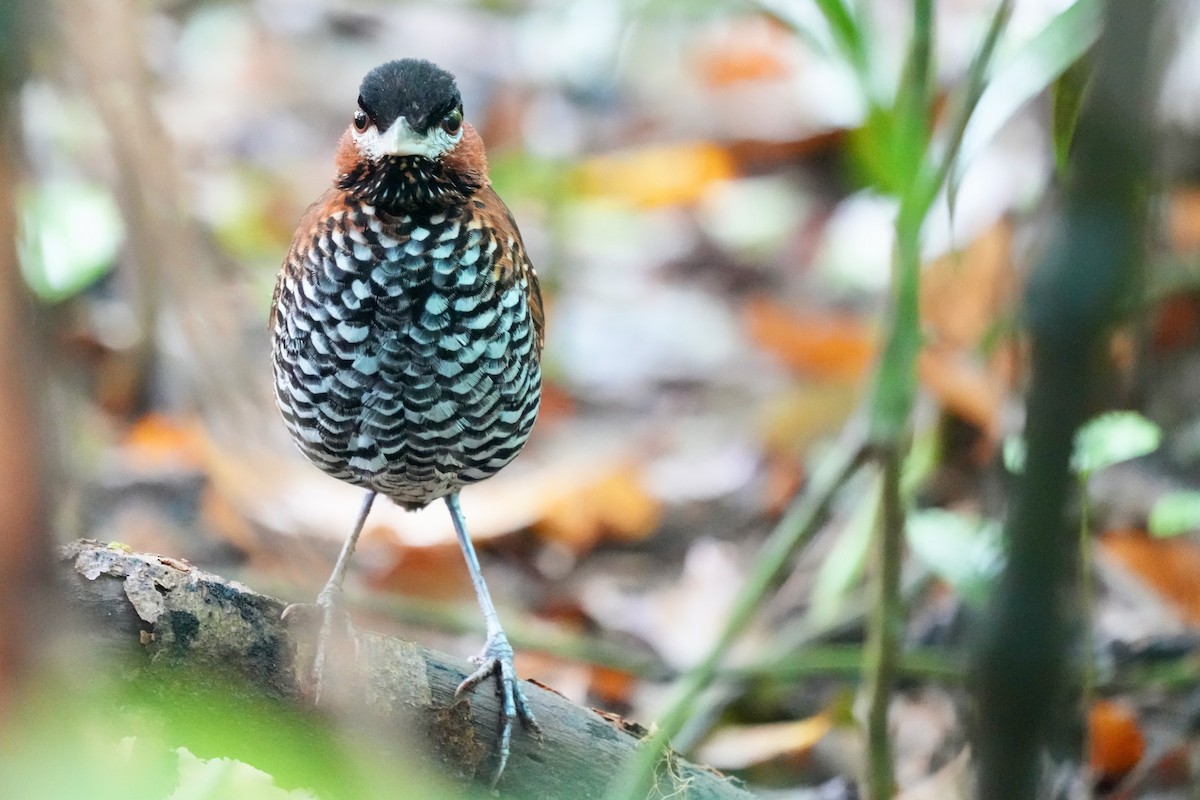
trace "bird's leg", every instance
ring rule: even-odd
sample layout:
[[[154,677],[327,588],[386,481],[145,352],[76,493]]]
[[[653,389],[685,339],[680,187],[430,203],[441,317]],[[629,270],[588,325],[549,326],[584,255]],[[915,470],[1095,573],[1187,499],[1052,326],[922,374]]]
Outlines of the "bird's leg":
[[[494,605],[482,574],[475,551],[467,531],[457,492],[445,498],[486,624],[487,638],[483,651],[473,660],[480,666],[457,687],[456,697],[470,691],[487,678],[494,675],[497,681],[497,689],[502,701],[502,714],[499,750],[499,761],[492,780],[493,788],[507,765],[514,721],[519,717],[522,723],[536,731],[538,726],[522,690],[515,669],[512,648],[502,628]]]
[[[376,496],[376,491],[368,491],[365,496],[353,530],[344,543],[329,579],[317,597],[316,606],[321,610],[322,622],[318,635],[315,654],[307,676],[307,688],[312,691],[316,703],[320,704],[326,668],[333,648],[339,635],[349,633],[351,629],[349,616],[344,606],[344,595],[342,585],[359,538]],[[308,604],[291,604],[283,612],[284,619],[297,608]]]

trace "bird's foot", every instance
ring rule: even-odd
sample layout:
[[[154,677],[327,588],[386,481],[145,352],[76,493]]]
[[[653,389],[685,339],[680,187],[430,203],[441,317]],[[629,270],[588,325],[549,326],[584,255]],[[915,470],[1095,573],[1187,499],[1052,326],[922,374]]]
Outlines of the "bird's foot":
[[[302,691],[317,704],[321,703],[327,679],[335,669],[335,654],[349,653],[357,659],[358,642],[344,600],[344,594],[340,586],[327,584],[318,595],[315,604],[295,603],[287,606],[281,615],[284,620],[299,614],[321,613],[321,624],[317,636],[315,649],[311,663],[307,665],[299,679]]]
[[[499,760],[490,785],[494,788],[506,767],[510,752],[510,745],[514,722],[519,718],[524,726],[540,734],[540,729],[521,687],[515,668],[512,648],[503,632],[499,632],[490,636],[482,652],[471,660],[480,666],[473,673],[460,683],[455,693],[456,698],[471,691],[487,678],[494,676],[497,683],[497,691],[502,703],[502,714],[498,754]]]

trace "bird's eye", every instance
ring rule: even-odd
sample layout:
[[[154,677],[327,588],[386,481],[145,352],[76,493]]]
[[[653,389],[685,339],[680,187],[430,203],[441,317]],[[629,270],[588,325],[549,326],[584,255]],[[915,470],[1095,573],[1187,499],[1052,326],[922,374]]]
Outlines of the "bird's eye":
[[[365,131],[369,125],[370,121],[366,113],[360,109],[354,114],[353,122],[355,129],[361,132]]]
[[[442,129],[449,135],[453,136],[457,134],[461,128],[463,120],[463,114],[461,108],[456,108],[449,113],[441,122]]]

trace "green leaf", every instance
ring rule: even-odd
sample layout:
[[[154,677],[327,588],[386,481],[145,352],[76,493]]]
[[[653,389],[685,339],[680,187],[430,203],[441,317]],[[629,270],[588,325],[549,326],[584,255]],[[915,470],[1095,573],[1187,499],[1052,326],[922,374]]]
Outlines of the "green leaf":
[[[1060,173],[1065,171],[1070,148],[1079,114],[1082,105],[1091,71],[1088,59],[1082,58],[1065,71],[1054,84],[1052,95],[1052,130],[1056,167]]]
[[[855,510],[840,533],[838,538],[823,561],[815,579],[808,614],[809,620],[818,625],[827,623],[836,617],[850,590],[862,579],[872,533],[876,526],[880,491],[880,479],[876,478],[864,484],[859,484],[862,491],[858,496],[866,498]]]
[[[824,559],[815,579],[809,611],[809,618],[818,625],[829,623],[837,616],[851,590],[859,584],[863,576],[871,539],[876,528],[880,496],[880,481],[878,477],[860,484],[861,490],[854,495],[865,498],[853,511],[839,535],[838,539]],[[904,464],[901,481],[902,498],[907,505],[916,491],[940,462],[939,437],[929,432],[916,437]]]
[[[1111,412],[1099,416],[1084,424],[1076,434],[1072,467],[1078,473],[1085,476],[1097,470],[1145,455],[1157,449],[1161,443],[1162,431],[1156,424],[1134,412]]]
[[[859,170],[861,179],[883,194],[898,197],[906,186],[904,174],[906,166],[895,146],[899,124],[893,109],[871,104],[861,127],[850,134],[849,145],[855,167]]]
[[[997,521],[979,519],[939,509],[926,509],[913,512],[907,520],[907,539],[914,555],[954,589],[963,600],[973,605],[981,605],[986,600],[989,588],[1004,563],[1001,528]]]
[[[1099,36],[1102,6],[1099,0],[1079,0],[1056,16],[1039,32],[1027,40],[995,68],[992,79],[983,92],[967,126],[955,173],[961,176],[969,164],[1019,109],[1047,88],[1083,56]]]
[[[18,251],[22,272],[29,287],[42,300],[53,303],[67,299],[87,288],[111,269],[124,238],[124,227],[116,202],[106,188],[97,184],[73,181],[59,181],[24,188],[17,193],[19,212]]]
[[[1167,493],[1158,498],[1151,511],[1148,522],[1149,533],[1156,537],[1169,537],[1200,530],[1200,491],[1190,490],[1180,490]]]
[[[1140,457],[1156,450],[1161,443],[1162,433],[1158,426],[1136,412],[1110,412],[1094,418],[1082,426],[1076,434],[1071,466],[1074,472],[1085,477],[1095,471],[1118,463]],[[1006,438],[1003,444],[1003,459],[1006,469],[1013,474],[1024,472],[1027,455],[1027,447],[1023,436],[1015,435]]]
[[[1023,473],[1025,469],[1027,450],[1024,438],[1020,435],[1012,435],[1004,439],[1002,451],[1003,462],[1007,471],[1015,475]]]

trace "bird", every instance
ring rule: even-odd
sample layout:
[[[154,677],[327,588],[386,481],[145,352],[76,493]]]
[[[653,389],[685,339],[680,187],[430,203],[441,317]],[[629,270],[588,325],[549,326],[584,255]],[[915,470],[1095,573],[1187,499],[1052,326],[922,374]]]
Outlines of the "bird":
[[[427,60],[408,58],[386,62],[364,75],[349,124],[337,145],[334,182],[303,214],[277,279],[270,313],[275,400],[292,440],[311,463],[329,475],[365,490],[361,510],[316,604],[324,614],[311,674],[318,698],[328,652],[339,618],[347,624],[341,584],[373,503],[380,495],[411,511],[441,500],[447,506],[486,624],[486,643],[475,661],[478,668],[459,685],[455,696],[464,696],[492,677],[503,708],[493,786],[506,768],[515,721],[541,734],[517,675],[513,653],[482,574],[460,504],[459,490],[495,474],[516,457],[528,440],[540,407],[544,314],[540,287],[513,216],[491,185],[481,134],[464,119],[462,98],[454,76]]]

